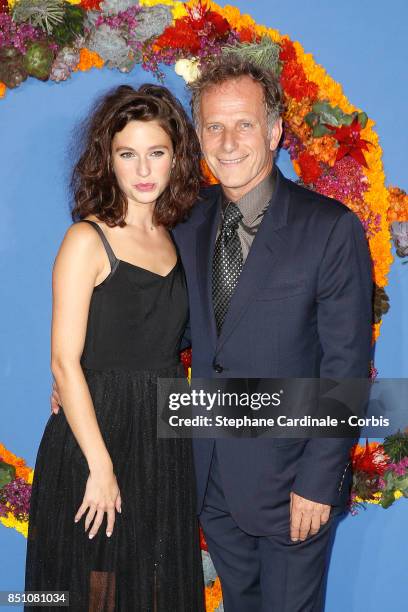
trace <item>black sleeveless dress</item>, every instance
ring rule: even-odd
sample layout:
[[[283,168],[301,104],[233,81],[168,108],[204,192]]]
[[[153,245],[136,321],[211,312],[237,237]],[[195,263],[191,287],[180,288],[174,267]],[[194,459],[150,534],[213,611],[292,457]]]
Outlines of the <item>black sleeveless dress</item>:
[[[37,456],[30,508],[25,590],[70,591],[70,612],[199,612],[204,609],[201,558],[195,509],[195,488],[191,440],[156,438],[156,386],[158,377],[180,377],[185,375],[179,360],[180,339],[188,317],[188,303],[184,273],[179,259],[169,274],[164,277],[116,258],[101,228],[95,222],[90,222],[98,232],[110,259],[111,273],[92,293],[82,365],[92,398],[99,426],[112,460],[122,498],[122,514],[117,513],[112,537],[106,537],[106,518],[92,541],[84,531],[84,517],[75,525],[74,517],[82,501],[89,472],[86,460],[72,433],[62,410],[48,421]]]

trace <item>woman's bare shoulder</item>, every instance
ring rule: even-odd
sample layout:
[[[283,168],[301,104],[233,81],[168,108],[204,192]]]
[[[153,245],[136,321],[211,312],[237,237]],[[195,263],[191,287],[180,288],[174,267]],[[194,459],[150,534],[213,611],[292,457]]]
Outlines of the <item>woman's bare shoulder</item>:
[[[59,259],[66,256],[70,258],[78,258],[92,260],[98,260],[103,252],[103,248],[100,237],[94,227],[90,223],[74,222],[67,230],[61,244],[57,257]]]

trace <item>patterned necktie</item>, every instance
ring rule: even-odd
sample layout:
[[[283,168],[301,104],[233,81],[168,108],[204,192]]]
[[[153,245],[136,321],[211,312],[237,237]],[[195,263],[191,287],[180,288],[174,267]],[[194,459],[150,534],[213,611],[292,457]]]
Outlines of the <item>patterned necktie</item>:
[[[230,302],[241,272],[243,264],[243,260],[242,249],[239,237],[237,233],[239,222],[242,218],[242,214],[234,203],[229,203],[225,211],[220,231],[216,241],[214,253],[212,275],[212,293],[214,310],[218,334],[219,334],[229,307]]]

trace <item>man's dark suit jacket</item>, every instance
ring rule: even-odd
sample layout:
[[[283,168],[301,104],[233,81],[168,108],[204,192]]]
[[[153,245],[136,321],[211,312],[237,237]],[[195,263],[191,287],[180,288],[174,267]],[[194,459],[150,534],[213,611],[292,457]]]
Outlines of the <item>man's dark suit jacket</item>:
[[[177,226],[173,232],[186,273],[189,296],[193,378],[265,378],[284,377],[313,378],[344,378],[367,377],[371,351],[372,290],[371,261],[363,227],[357,216],[341,203],[301,187],[286,178],[277,169],[277,181],[272,199],[248,255],[219,337],[216,332],[211,293],[212,261],[215,239],[220,217],[220,186],[209,187],[195,206],[188,221]],[[311,500],[340,507],[346,503],[350,481],[349,449],[354,440],[336,438],[284,439],[217,439],[217,453],[224,492],[233,518],[243,530],[252,535],[265,535],[287,530],[289,522],[289,491]],[[203,504],[214,444],[212,440],[196,439],[194,443],[199,513]]]

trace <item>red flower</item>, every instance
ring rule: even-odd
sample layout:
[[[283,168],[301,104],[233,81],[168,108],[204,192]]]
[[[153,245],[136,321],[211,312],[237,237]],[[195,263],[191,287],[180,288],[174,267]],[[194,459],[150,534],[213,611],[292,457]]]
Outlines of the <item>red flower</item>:
[[[162,48],[168,48],[189,50],[193,55],[201,49],[201,39],[212,41],[227,38],[231,30],[230,23],[223,17],[214,11],[210,11],[201,1],[194,8],[187,7],[188,15],[177,20],[174,25],[167,27],[154,43]]]
[[[168,26],[165,30],[158,38],[155,42],[155,44],[162,48],[184,49],[192,52],[193,54],[198,52],[200,48],[200,38],[197,32],[196,32],[185,22],[184,18],[177,21],[175,26]]]
[[[80,5],[83,9],[88,10],[100,10],[100,4],[102,0],[81,0]]]
[[[315,83],[308,81],[303,68],[298,62],[294,45],[290,40],[283,40],[281,43],[281,48],[279,57],[283,65],[281,76],[281,84],[286,94],[300,102],[304,98],[316,99],[318,92],[318,87]]]
[[[210,25],[210,29],[212,29],[214,34],[222,37],[230,31],[230,26],[228,21],[219,14],[209,9],[206,4],[200,0],[194,7],[189,7],[185,5],[189,16],[182,18],[187,21],[191,27],[198,31],[208,30],[208,25]]]
[[[229,22],[223,17],[217,13],[210,10],[207,14],[206,19],[207,23],[212,25],[213,34],[217,37],[224,37],[230,32],[231,28]]]
[[[369,141],[360,138],[362,128],[356,116],[351,125],[347,126],[343,125],[339,127],[335,127],[327,124],[325,126],[333,132],[333,136],[339,143],[336,160],[337,161],[348,155],[352,157],[361,165],[367,168],[369,168],[362,150],[368,151]]]
[[[185,375],[187,376],[189,367],[191,367],[191,361],[192,353],[191,349],[185,349],[180,355],[181,361],[185,371]]]
[[[353,470],[365,472],[371,477],[377,475],[382,476],[387,467],[389,458],[384,451],[382,444],[375,442],[369,443],[367,439],[365,447],[357,445],[353,448],[351,454]]]
[[[286,94],[299,101],[305,98],[316,99],[318,92],[318,87],[315,83],[308,81],[301,65],[293,61],[285,61],[280,78],[282,87]]]
[[[9,10],[8,1],[6,0],[0,0],[0,13],[7,13],[11,12]]]
[[[203,550],[208,551],[208,549],[203,532],[201,527],[200,526],[199,531],[200,545],[200,549]]]
[[[306,151],[302,151],[297,160],[299,164],[303,181],[306,184],[315,184],[320,177],[322,173],[322,167],[314,156],[310,154]]]
[[[296,51],[292,42],[293,41],[287,40],[283,40],[280,45],[281,47],[280,56],[280,60],[284,62],[288,61],[292,61],[296,62],[297,60]]]
[[[246,27],[238,31],[239,41],[242,43],[247,43],[245,42],[251,43],[255,41],[255,42],[259,42],[260,38],[260,37],[255,35],[255,33],[252,28]]]

